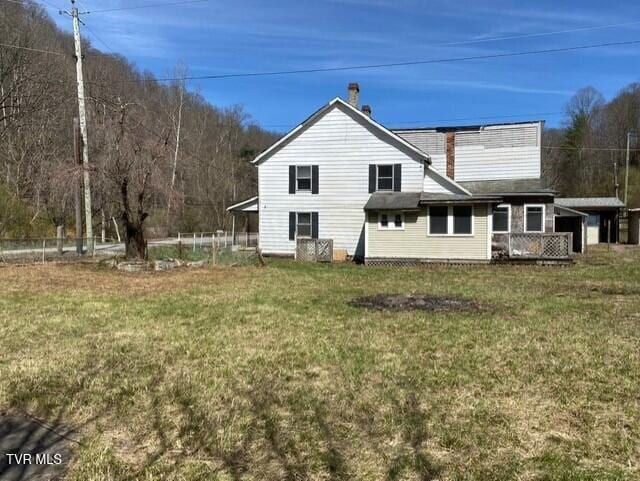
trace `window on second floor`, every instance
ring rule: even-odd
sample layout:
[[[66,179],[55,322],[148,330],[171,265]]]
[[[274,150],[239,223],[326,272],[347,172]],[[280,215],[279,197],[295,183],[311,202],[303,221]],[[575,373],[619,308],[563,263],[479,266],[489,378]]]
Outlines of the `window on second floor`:
[[[369,193],[380,191],[383,192],[401,192],[402,172],[402,164],[369,164]]]
[[[393,191],[393,165],[377,165],[377,182],[376,191]]]
[[[312,171],[311,166],[296,166],[296,191],[311,191],[312,183]]]

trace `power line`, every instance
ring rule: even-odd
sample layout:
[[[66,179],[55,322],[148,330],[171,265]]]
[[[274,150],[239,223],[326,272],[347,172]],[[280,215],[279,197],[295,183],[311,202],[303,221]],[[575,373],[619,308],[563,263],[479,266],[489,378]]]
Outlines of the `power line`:
[[[542,148],[560,150],[575,150],[598,151],[619,151],[626,152],[626,148],[601,147],[580,147],[558,146],[542,146]],[[639,150],[637,149],[629,149],[632,150]]]
[[[68,55],[60,52],[58,52],[52,51],[34,48],[16,45],[1,43],[0,42],[0,46],[10,48],[19,49],[36,52],[41,53],[53,54],[56,55],[65,56]]]
[[[82,23],[83,25],[89,33],[105,47],[108,52],[113,53],[113,51],[106,42],[99,37],[87,24],[87,23],[83,21]]]
[[[205,2],[209,0],[184,0],[180,1],[172,2],[141,5],[138,6],[122,7],[105,9],[91,10],[82,13],[102,13],[118,11],[138,9],[153,8],[168,6],[172,6],[188,4]]]
[[[507,40],[542,37],[547,36],[564,34],[590,31],[629,26],[640,25],[640,21],[632,21],[626,22],[600,25],[587,27],[580,27],[571,29],[534,33],[514,35],[509,36],[491,37],[450,42],[435,44],[433,46],[454,46],[459,45],[483,43]]]
[[[527,113],[504,115],[478,116],[472,117],[463,117],[439,119],[418,120],[404,121],[384,121],[385,126],[395,125],[416,124],[430,125],[439,122],[458,122],[463,121],[486,120],[498,119],[519,118],[527,117],[530,118],[538,118],[548,116],[564,115],[564,112],[537,112],[533,113]],[[289,128],[299,124],[271,124],[261,125],[262,128],[280,128],[278,127]]]
[[[640,44],[640,40],[603,43],[557,48],[493,54],[420,60],[413,61],[358,65],[320,68],[259,72],[252,72],[180,77],[163,77],[154,79],[159,82],[186,80],[213,80],[234,78],[276,76],[344,71],[389,68],[393,67],[447,63],[466,61],[503,58],[574,51],[606,47],[635,45]],[[146,82],[146,79],[116,81],[123,83],[131,83]]]

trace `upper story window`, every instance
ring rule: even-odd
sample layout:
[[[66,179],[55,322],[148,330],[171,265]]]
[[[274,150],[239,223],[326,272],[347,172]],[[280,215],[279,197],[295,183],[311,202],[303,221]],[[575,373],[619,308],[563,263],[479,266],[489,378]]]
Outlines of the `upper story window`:
[[[377,165],[377,182],[376,191],[393,191],[393,165]]]
[[[289,165],[289,194],[293,194],[305,192],[313,194],[319,194],[319,165]]]
[[[454,236],[461,235],[473,235],[473,206],[469,205],[458,205],[454,206],[430,206],[428,213],[428,235],[450,235]]]
[[[311,191],[312,183],[312,171],[311,166],[296,166],[296,191]]]
[[[510,226],[511,210],[510,205],[506,204],[502,204],[494,208],[493,214],[493,218],[492,231],[495,233],[506,233],[510,232]]]
[[[369,194],[377,191],[388,192],[401,192],[402,164],[379,164],[381,165],[369,164]]]
[[[525,205],[525,232],[544,232],[544,205]]]

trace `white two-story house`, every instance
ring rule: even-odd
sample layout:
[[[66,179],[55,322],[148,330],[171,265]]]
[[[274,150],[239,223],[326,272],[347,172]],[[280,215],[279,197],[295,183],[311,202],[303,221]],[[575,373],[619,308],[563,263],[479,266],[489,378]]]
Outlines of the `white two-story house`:
[[[498,248],[508,249],[509,236],[514,233],[543,233],[554,232],[554,192],[543,185],[541,178],[541,121],[494,125],[397,130],[388,129],[373,119],[369,106],[359,107],[359,86],[350,83],[348,101],[336,98],[321,108],[254,160],[258,170],[258,196],[252,201],[259,214],[259,247],[264,255],[294,255],[298,238],[332,239],[334,249],[345,249],[350,257],[372,263],[390,261],[490,261]]]

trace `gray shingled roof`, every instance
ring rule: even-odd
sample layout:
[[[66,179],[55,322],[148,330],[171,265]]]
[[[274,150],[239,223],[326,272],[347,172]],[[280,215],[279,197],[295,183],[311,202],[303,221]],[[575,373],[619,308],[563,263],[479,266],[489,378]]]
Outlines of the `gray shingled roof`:
[[[465,194],[455,194],[433,193],[425,193],[423,192],[420,197],[420,204],[447,203],[452,203],[467,202],[471,201],[475,202],[486,201],[495,201],[497,202],[501,200],[499,196],[477,195],[470,196]]]
[[[420,201],[420,193],[385,192],[376,192],[371,195],[364,207],[365,210],[400,210],[417,209]]]
[[[546,186],[542,179],[534,179],[495,180],[458,182],[462,186],[474,194],[482,194],[505,195],[513,194],[517,195],[528,194],[535,194],[550,195],[554,193],[554,190]]]
[[[576,209],[603,208],[622,208],[626,205],[616,197],[589,197],[587,198],[556,198],[555,203],[562,206]]]
[[[489,196],[485,195],[479,196],[460,195],[456,194],[426,193],[376,192],[371,195],[364,207],[365,210],[413,210],[418,209],[420,205],[438,203],[444,204],[449,203],[472,202],[499,202],[500,198],[496,196]]]

